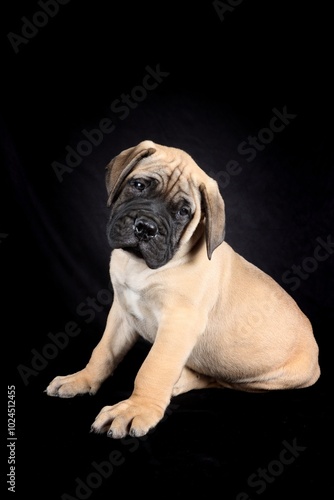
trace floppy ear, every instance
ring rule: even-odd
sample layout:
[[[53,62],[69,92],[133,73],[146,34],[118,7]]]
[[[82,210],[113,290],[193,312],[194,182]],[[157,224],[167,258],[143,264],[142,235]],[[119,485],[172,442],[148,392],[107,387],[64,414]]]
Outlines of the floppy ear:
[[[150,141],[144,141],[136,146],[123,151],[109,162],[106,168],[107,171],[106,176],[106,184],[108,196],[107,206],[110,206],[121,184],[125,178],[133,169],[138,162],[143,158],[152,155],[156,150],[153,146],[155,145]]]
[[[224,241],[225,233],[225,205],[222,197],[219,191],[218,185],[212,178],[210,184],[201,184],[199,189],[201,193],[203,210],[206,218],[205,224],[206,230],[206,234],[207,254],[209,259],[211,259],[213,251]]]

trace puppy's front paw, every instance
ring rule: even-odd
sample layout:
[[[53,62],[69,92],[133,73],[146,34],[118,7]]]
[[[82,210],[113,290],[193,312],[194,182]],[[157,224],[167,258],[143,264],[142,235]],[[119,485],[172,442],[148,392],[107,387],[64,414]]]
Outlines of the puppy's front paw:
[[[54,378],[45,391],[49,396],[56,396],[66,398],[74,397],[76,395],[88,393],[92,395],[95,394],[100,386],[100,383],[94,382],[91,380],[85,369],[84,369],[76,373],[66,376],[58,376]]]
[[[103,408],[96,418],[92,426],[91,430],[97,433],[107,432],[108,437],[112,437],[118,439],[122,438],[129,434],[133,436],[140,437],[148,433],[150,429],[154,428],[163,417],[164,413],[164,409],[158,405],[139,400],[135,402],[130,398],[112,406],[107,406]]]

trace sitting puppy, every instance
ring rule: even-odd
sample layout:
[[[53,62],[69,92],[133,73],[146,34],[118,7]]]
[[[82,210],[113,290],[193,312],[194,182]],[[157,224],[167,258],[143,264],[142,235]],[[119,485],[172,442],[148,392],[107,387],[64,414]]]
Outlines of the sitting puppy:
[[[128,399],[102,409],[92,426],[94,432],[108,432],[108,437],[121,438],[126,435],[143,436],[161,420],[172,397],[193,389],[213,387],[225,387],[247,391],[262,391],[308,387],[316,382],[320,375],[318,360],[318,347],[313,335],[311,324],[292,298],[270,277],[234,251],[224,240],[225,226],[224,203],[216,183],[182,150],[156,144],[148,140],[122,152],[108,164],[106,180],[111,214],[106,230],[111,247],[110,274],[114,290],[114,299],[103,335],[85,368],[71,375],[55,377],[46,390],[49,396],[71,397],[85,393],[94,394],[115,369],[140,336],[150,342],[152,346],[135,379],[133,392]],[[248,319],[256,316],[256,324]]]

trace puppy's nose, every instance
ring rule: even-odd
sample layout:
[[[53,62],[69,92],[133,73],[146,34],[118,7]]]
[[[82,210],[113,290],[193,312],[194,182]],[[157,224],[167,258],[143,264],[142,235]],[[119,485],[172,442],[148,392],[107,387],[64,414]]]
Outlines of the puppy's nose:
[[[136,236],[139,240],[143,240],[146,241],[151,238],[155,236],[158,232],[158,227],[156,223],[152,220],[144,217],[140,217],[135,220],[134,227],[134,231]]]

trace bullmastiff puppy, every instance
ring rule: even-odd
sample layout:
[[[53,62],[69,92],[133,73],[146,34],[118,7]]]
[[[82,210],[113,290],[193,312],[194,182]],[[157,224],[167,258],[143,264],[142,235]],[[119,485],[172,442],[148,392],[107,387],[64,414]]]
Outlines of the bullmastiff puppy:
[[[318,349],[310,322],[290,296],[268,275],[238,254],[224,241],[225,229],[224,203],[216,182],[205,173],[185,151],[146,140],[135,146],[123,151],[108,164],[106,179],[110,217],[107,227],[107,236],[111,247],[110,276],[114,291],[114,298],[104,333],[85,368],[71,375],[56,377],[46,389],[47,395],[67,398],[86,393],[94,394],[115,369],[140,336],[153,344],[135,379],[133,391],[128,399],[102,409],[91,428],[97,433],[106,432],[112,438],[121,438],[126,435],[143,436],[161,420],[172,397],[194,389],[221,387],[250,391],[284,390],[311,386],[319,378]]]

